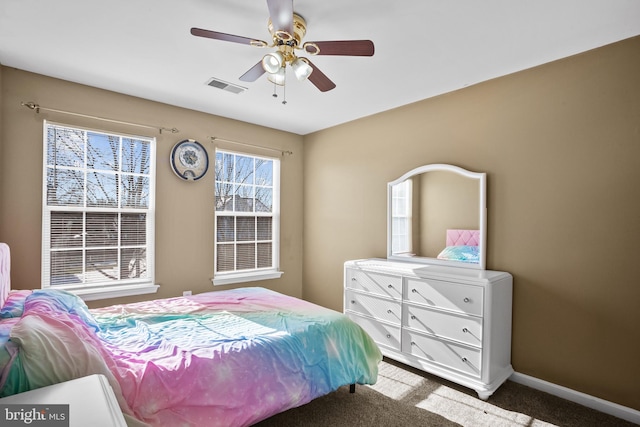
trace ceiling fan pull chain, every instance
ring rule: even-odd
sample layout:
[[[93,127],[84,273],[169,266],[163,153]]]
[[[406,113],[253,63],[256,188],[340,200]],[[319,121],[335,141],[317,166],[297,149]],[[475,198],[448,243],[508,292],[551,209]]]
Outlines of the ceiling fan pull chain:
[[[286,97],[286,74],[285,72],[283,79],[283,99],[282,104],[285,105],[287,104]],[[286,67],[285,70],[286,72]]]

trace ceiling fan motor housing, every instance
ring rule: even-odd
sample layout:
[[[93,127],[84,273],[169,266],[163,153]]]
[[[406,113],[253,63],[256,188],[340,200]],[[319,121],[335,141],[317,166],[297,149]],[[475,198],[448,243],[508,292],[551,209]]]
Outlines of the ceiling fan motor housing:
[[[295,59],[294,49],[298,47],[306,34],[306,21],[298,14],[294,13],[292,26],[293,30],[293,34],[291,34],[285,29],[278,29],[274,28],[271,18],[268,22],[268,29],[273,38],[274,46],[283,54],[285,61],[289,63]]]

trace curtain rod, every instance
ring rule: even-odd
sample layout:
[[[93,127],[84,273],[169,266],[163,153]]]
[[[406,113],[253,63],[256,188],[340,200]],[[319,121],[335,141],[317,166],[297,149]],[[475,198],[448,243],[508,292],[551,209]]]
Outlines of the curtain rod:
[[[236,141],[222,138],[214,136],[210,136],[210,139],[213,144],[216,141],[221,141],[229,143],[247,146],[266,150],[278,152],[283,156],[288,155],[292,155],[293,153],[292,151],[284,150],[257,145]]]
[[[141,127],[151,129],[157,129],[161,135],[165,131],[169,131],[172,133],[177,133],[180,131],[176,128],[169,128],[157,126],[153,126],[122,121],[105,118],[96,116],[88,115],[72,112],[43,107],[33,102],[21,102],[21,105],[33,110],[38,114],[42,110],[58,113],[70,115],[114,123],[127,125]]]

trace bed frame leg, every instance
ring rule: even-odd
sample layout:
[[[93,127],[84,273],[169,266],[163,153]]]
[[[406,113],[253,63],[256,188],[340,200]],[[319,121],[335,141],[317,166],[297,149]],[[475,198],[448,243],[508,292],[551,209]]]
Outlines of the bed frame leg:
[[[350,387],[349,392],[351,393],[355,393],[356,388],[356,384],[350,384]]]

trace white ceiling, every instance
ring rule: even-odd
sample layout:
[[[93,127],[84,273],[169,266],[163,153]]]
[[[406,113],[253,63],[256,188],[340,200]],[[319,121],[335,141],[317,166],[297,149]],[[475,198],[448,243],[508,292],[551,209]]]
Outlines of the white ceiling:
[[[370,39],[375,43],[375,55],[371,57],[315,56],[312,62],[338,85],[331,91],[322,93],[310,82],[299,82],[290,76],[286,89],[287,105],[282,104],[282,90],[279,98],[272,98],[274,87],[264,76],[250,84],[237,79],[262,58],[266,50],[243,45],[191,36],[190,27],[196,27],[269,41],[267,26],[269,15],[266,0],[63,0],[49,1],[27,0],[0,0],[0,64],[121,93],[296,133],[302,135],[579,53],[640,34],[640,0],[293,0],[294,10],[307,20],[307,34],[303,41]],[[205,84],[212,77],[247,87],[247,91],[238,95],[210,87]]]

